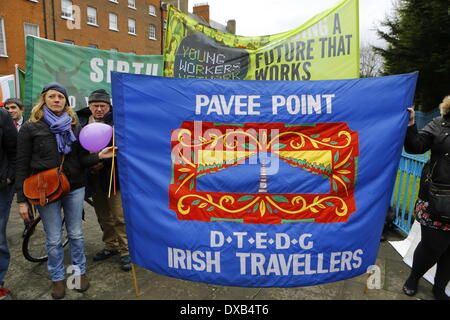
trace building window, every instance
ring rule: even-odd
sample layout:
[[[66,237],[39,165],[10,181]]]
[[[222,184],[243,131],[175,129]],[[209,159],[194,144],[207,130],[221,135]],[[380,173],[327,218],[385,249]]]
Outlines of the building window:
[[[70,40],[64,40],[63,42],[67,44],[73,45],[76,43],[74,41]]]
[[[96,8],[88,7],[87,8],[87,24],[92,25],[93,25],[97,26],[97,12]]]
[[[118,16],[116,14],[112,13],[110,13],[109,16],[109,28],[110,30],[119,31],[118,28]]]
[[[7,56],[6,43],[5,33],[4,28],[4,19],[0,17],[0,56]]]
[[[24,22],[24,27],[25,43],[26,45],[26,39],[28,35],[32,36],[39,37],[39,26],[35,24],[25,23]]]
[[[128,7],[134,9],[136,9],[135,0],[128,0]]]
[[[149,14],[153,16],[156,16],[156,7],[153,5],[149,5]]]
[[[72,8],[72,1],[70,0],[62,0],[61,2],[62,14],[62,18],[69,19],[73,19]]]
[[[149,24],[149,39],[156,40],[156,29],[155,25],[151,24],[150,26]]]
[[[98,49],[98,46],[95,44],[89,44],[88,46],[89,48]]]
[[[128,21],[128,33],[132,35],[136,35],[136,21],[133,19],[129,18]]]

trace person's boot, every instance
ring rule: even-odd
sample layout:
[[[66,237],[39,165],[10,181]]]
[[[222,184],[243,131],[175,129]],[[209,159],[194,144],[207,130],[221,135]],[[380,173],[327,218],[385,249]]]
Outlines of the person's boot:
[[[437,287],[439,286],[434,285],[432,289],[432,292],[436,300],[450,300],[450,297],[446,295],[445,290],[445,288]]]
[[[410,276],[409,277],[406,281],[403,287],[403,291],[406,295],[410,296],[414,296],[417,292],[418,285],[419,279],[416,279]]]
[[[102,249],[94,255],[93,260],[94,261],[99,261],[107,259],[119,253],[119,251],[115,250]]]
[[[131,260],[129,255],[125,255],[120,258],[120,262],[121,268],[123,271],[130,271],[132,268]]]
[[[62,280],[58,281],[54,281],[52,282],[52,286],[51,295],[53,299],[60,299],[64,298],[65,294],[65,280]]]
[[[84,275],[79,275],[80,279],[79,278],[80,287],[75,289],[75,290],[79,292],[83,292],[87,291],[90,286],[90,283],[88,278],[86,274],[82,274]]]

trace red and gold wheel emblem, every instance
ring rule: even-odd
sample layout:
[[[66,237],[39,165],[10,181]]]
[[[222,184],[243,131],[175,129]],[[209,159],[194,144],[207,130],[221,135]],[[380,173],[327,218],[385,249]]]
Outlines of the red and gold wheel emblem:
[[[351,214],[355,211],[354,190],[357,174],[357,164],[359,151],[357,132],[351,131],[345,123],[292,124],[276,123],[249,123],[235,124],[185,121],[180,128],[172,132],[172,172],[169,190],[169,208],[176,212],[178,219],[183,220],[212,221],[229,221],[259,224],[271,224],[305,222],[325,223],[338,222],[346,222]],[[258,193],[203,191],[197,191],[197,179],[203,176],[213,174],[244,164],[252,157],[260,153],[269,154],[297,169],[306,171],[329,181],[329,192],[313,194],[309,193],[271,193],[270,176],[266,175],[267,168],[262,162]]]

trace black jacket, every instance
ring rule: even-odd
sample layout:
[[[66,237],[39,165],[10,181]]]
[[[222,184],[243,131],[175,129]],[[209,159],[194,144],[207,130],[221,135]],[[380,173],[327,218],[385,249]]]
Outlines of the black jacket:
[[[435,118],[419,131],[417,130],[416,126],[408,127],[405,142],[405,151],[412,154],[421,154],[431,150],[431,157],[429,162],[425,165],[423,170],[419,193],[419,197],[426,200],[427,198],[424,182],[429,170],[433,169],[432,174],[432,180],[437,183],[450,185],[450,115],[450,114],[443,117],[439,117]]]
[[[102,160],[103,164],[103,168],[98,171],[94,171],[88,170],[87,181],[87,185],[86,198],[90,197],[93,189],[93,179],[98,178],[100,182],[100,186],[102,191],[107,194],[109,191],[111,177],[112,159],[106,159]],[[88,107],[77,111],[77,114],[81,127],[85,126],[89,123],[89,119],[92,114]],[[113,117],[112,106],[110,110],[108,113],[107,112],[102,120],[103,123],[113,126]],[[117,159],[116,157],[115,162],[114,177],[116,185],[116,190],[120,190],[120,187],[118,175],[118,170]],[[112,144],[112,139],[108,145],[111,146]],[[112,186],[111,189],[113,191],[114,186]]]
[[[8,112],[0,107],[0,139],[1,143],[0,148],[0,188],[6,186],[6,179],[13,181],[15,177],[16,155],[17,131],[13,124],[12,120]]]
[[[33,122],[27,121],[21,128],[18,136],[17,157],[16,180],[17,202],[25,202],[26,198],[23,193],[23,183],[25,179],[33,174],[59,166],[61,162],[61,155],[58,151],[56,137],[51,131],[48,124],[42,120],[37,122]],[[85,172],[86,168],[92,166],[100,161],[97,153],[91,154],[81,146],[78,140],[73,143],[71,152],[65,155],[63,170],[69,181],[72,190],[85,186]],[[72,126],[73,133],[78,138],[81,128],[79,124],[74,127]]]

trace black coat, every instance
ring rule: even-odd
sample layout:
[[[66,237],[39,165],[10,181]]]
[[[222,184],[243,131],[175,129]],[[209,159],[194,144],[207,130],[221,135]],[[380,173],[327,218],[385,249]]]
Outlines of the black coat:
[[[0,108],[0,139],[1,143],[0,148],[0,188],[6,186],[6,179],[13,181],[15,177],[16,155],[17,131],[9,114],[6,110]]]
[[[109,191],[111,177],[112,159],[106,159],[102,160],[103,164],[103,168],[98,171],[94,172],[88,170],[87,181],[87,185],[86,198],[90,197],[93,189],[93,179],[99,178],[100,184],[100,188],[106,195]],[[80,125],[83,127],[89,123],[89,119],[92,114],[88,107],[77,111],[77,115],[79,119]],[[112,106],[111,110],[106,114],[102,120],[103,123],[113,126],[113,117]],[[116,190],[120,190],[120,187],[118,175],[118,171],[117,158],[115,160],[114,177],[116,185]],[[112,140],[111,140],[108,146],[112,146]],[[111,193],[114,189],[114,186],[111,186]]]
[[[435,118],[419,131],[417,130],[416,126],[408,127],[405,142],[405,151],[412,154],[421,154],[431,150],[431,157],[429,162],[425,165],[423,170],[419,192],[419,197],[426,200],[427,198],[424,181],[427,174],[432,168],[432,180],[437,183],[450,185],[450,115],[446,115],[445,117],[439,117]]]
[[[17,202],[25,202],[26,198],[23,193],[23,183],[25,179],[33,174],[59,166],[61,162],[61,156],[57,147],[56,136],[51,132],[48,124],[42,120],[37,122],[33,122],[27,121],[21,128],[18,136],[17,157],[16,180]],[[65,155],[63,170],[69,181],[72,190],[85,186],[85,172],[86,168],[92,166],[100,161],[97,153],[91,154],[81,146],[78,140],[73,143],[71,152]],[[72,127],[73,133],[78,138],[81,128],[82,127],[78,124]]]

